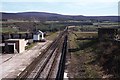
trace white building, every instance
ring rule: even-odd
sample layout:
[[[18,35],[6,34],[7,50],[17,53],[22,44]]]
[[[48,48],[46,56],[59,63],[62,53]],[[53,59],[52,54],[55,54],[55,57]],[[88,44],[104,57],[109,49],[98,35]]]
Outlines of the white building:
[[[44,34],[43,32],[39,30],[39,31],[34,33],[33,36],[33,40],[34,42],[45,41]]]

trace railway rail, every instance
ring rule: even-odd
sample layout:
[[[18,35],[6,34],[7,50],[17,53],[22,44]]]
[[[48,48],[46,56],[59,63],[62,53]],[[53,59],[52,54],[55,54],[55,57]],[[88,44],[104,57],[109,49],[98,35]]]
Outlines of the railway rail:
[[[64,73],[65,59],[67,51],[67,28],[62,32],[58,35],[58,37],[51,43],[52,44],[48,46],[47,49],[46,49],[31,63],[22,73],[18,75],[16,79],[21,80],[21,79],[24,80],[31,78],[34,80],[35,79],[42,79],[49,80],[50,78],[58,80],[58,79],[62,80],[63,78]]]

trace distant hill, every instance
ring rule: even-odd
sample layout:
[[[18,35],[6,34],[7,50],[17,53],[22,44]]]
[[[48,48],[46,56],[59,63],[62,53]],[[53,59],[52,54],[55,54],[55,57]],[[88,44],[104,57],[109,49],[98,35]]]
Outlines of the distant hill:
[[[8,19],[23,20],[34,20],[32,19],[43,21],[49,20],[52,21],[58,20],[57,21],[72,20],[87,20],[98,21],[96,20],[103,21],[108,21],[117,22],[118,20],[118,16],[81,16],[83,15],[76,16],[68,15],[64,15],[53,13],[39,12],[28,12],[14,13],[9,13],[1,12],[0,14],[2,14],[2,19]]]

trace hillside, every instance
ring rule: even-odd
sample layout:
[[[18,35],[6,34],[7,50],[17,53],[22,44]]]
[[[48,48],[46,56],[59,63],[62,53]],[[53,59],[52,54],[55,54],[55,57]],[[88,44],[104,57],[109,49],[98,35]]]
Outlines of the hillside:
[[[96,20],[103,21],[110,21],[114,22],[118,21],[118,16],[85,16],[79,15],[75,16],[71,15],[64,15],[53,13],[39,12],[28,12],[14,13],[9,13],[1,12],[0,14],[2,14],[2,19],[8,19],[23,20],[34,20],[32,19],[38,20],[47,21],[48,20],[53,21],[51,20],[55,21],[54,20],[60,21],[69,20],[87,20],[98,21]]]

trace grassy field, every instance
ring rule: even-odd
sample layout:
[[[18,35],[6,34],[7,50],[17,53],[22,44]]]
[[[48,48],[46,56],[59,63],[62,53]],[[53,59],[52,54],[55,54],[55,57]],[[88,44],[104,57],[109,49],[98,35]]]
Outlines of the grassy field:
[[[3,22],[0,26],[2,27],[1,30],[2,28],[1,32],[6,33],[7,32],[11,33],[9,32],[15,32],[19,31],[22,32],[29,31],[33,31],[37,29],[42,31],[45,32],[47,31],[54,32],[61,30],[63,30],[65,27],[65,25],[58,23],[53,22],[53,23],[39,22],[32,22],[30,21],[26,22],[22,21],[24,22],[10,22],[12,23],[8,22]]]
[[[46,40],[54,40],[57,36],[59,33],[60,32],[49,32],[48,34],[47,32]]]
[[[70,65],[69,72],[70,76],[74,77],[75,78],[107,78],[115,76],[113,77],[119,77],[120,75],[120,69],[118,67],[120,63],[119,64],[120,60],[120,54],[117,53],[120,53],[120,49],[119,51],[120,46],[119,45],[115,45],[115,44],[108,41],[109,42],[100,42],[97,40],[77,40],[77,38],[83,38],[87,37],[89,38],[90,36],[95,37],[97,37],[97,33],[93,32],[94,33],[86,32],[73,32],[69,34],[69,41],[70,45],[69,52],[71,55]]]
[[[8,33],[17,32],[17,30],[16,29],[8,28],[0,28],[0,33]]]
[[[35,46],[37,43],[32,43],[24,48],[26,49],[24,50],[28,50]]]
[[[29,33],[26,31],[21,31],[17,29],[9,28],[7,27],[3,28],[4,27],[0,28],[0,33],[18,33],[22,34],[25,33]]]
[[[91,46],[95,44],[96,42],[97,41],[83,40],[79,40],[79,41],[75,39],[79,37],[80,38],[92,36],[96,36],[98,34],[96,33],[89,33],[73,32],[75,33],[70,33],[69,37],[70,45],[70,50],[69,50],[71,54],[71,68],[69,70],[71,75],[75,78],[100,78],[101,76],[102,75],[98,74],[98,69],[92,68],[95,66],[88,64],[88,63],[94,59],[94,57],[92,53],[93,48]]]

